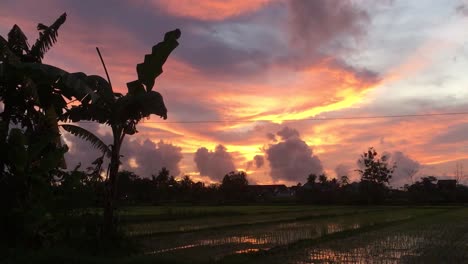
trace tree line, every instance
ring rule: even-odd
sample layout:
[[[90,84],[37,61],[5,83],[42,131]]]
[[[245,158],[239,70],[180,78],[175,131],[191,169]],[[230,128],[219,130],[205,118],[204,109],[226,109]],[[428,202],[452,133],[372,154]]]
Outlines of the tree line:
[[[389,182],[396,167],[395,164],[390,164],[385,156],[379,157],[377,151],[373,148],[369,148],[360,158],[361,169],[357,170],[361,176],[360,181],[351,182],[347,174],[337,178],[330,178],[323,174],[309,174],[305,179],[305,183],[287,187],[283,185],[249,185],[247,174],[242,171],[233,171],[226,174],[220,183],[208,185],[200,181],[196,182],[187,174],[178,180],[165,168],[148,178],[141,177],[133,172],[124,170],[118,173],[119,177],[117,201],[118,206],[146,205],[189,204],[219,205],[267,203],[346,204],[360,205],[375,204],[427,204],[464,203],[468,202],[468,187],[458,184],[453,180],[438,182],[437,178],[432,176],[424,177],[410,185],[405,185],[403,189],[394,189],[389,186]],[[62,193],[70,193],[75,192],[78,197],[82,195],[83,199],[78,198],[74,199],[80,203],[88,199],[86,204],[82,204],[83,208],[94,206],[99,206],[103,199],[103,181],[98,177],[93,178],[99,181],[93,181],[91,176],[97,172],[89,167],[89,173],[76,169],[67,174],[62,183],[56,186],[57,190],[65,189]]]

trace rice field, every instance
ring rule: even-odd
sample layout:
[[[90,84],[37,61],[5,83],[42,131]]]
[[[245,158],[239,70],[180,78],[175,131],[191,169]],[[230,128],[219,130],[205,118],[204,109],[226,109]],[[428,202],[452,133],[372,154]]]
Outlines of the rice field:
[[[144,254],[131,262],[136,262],[138,258],[146,263],[342,263],[468,263],[468,207],[389,207],[315,206],[234,206],[230,207],[147,207],[127,208],[121,215],[126,233],[138,243]]]

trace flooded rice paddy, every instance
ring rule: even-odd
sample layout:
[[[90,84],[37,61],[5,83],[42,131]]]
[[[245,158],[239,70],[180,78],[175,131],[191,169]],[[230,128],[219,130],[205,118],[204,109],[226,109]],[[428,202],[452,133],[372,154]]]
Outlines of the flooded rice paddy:
[[[451,259],[468,261],[466,254],[459,252],[468,252],[468,209],[424,208],[402,208],[396,207],[374,208],[350,208],[307,208],[311,210],[290,210],[279,213],[272,211],[260,214],[254,213],[212,217],[192,219],[193,226],[187,226],[190,219],[173,220],[168,229],[148,234],[135,232],[133,235],[145,249],[146,253],[151,256],[178,259],[191,259],[195,262],[216,261],[222,262],[237,255],[255,259],[252,263],[258,263],[259,257],[270,263],[418,263],[421,258],[428,259],[450,255]],[[160,226],[167,220],[142,223],[137,227],[150,226]],[[459,219],[451,222],[451,226],[443,223],[443,217]],[[326,239],[326,238],[348,232],[349,236]],[[454,217],[450,211],[458,212]],[[374,231],[372,227],[382,226]],[[443,248],[443,254],[438,251]],[[360,232],[368,229],[372,231]],[[436,257],[434,252],[439,252]]]
[[[296,254],[296,261],[291,261],[291,263],[409,263],[468,263],[468,214],[465,212],[452,213],[419,220],[400,225],[353,236],[343,239],[333,240],[314,247],[306,248],[302,254]]]

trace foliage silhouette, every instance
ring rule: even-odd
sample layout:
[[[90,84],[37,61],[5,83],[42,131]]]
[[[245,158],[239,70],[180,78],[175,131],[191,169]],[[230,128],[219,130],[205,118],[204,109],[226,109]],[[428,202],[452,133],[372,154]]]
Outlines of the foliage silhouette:
[[[225,175],[223,179],[221,184],[220,189],[224,196],[224,200],[227,202],[241,201],[247,199],[246,195],[248,183],[247,176],[245,172],[241,171],[232,171]]]
[[[84,102],[83,100],[79,106],[74,106],[65,113],[64,117],[64,121],[68,121],[77,122],[82,120],[93,121],[108,125],[112,128],[113,141],[108,150],[100,140],[92,136],[92,133],[86,132],[83,128],[79,128],[69,125],[65,128],[74,134],[86,139],[90,140],[93,145],[98,148],[106,154],[110,153],[110,161],[106,183],[106,196],[104,210],[104,220],[103,231],[106,236],[112,233],[114,228],[114,210],[117,193],[118,171],[120,163],[120,150],[124,139],[126,135],[132,135],[138,132],[136,128],[137,124],[144,118],[154,114],[166,119],[167,117],[167,110],[164,103],[163,98],[158,92],[152,91],[155,80],[162,72],[162,66],[165,62],[170,54],[179,44],[177,40],[181,35],[180,29],[165,33],[164,40],[153,47],[151,54],[146,55],[143,63],[137,65],[138,80],[127,83],[128,93],[124,95],[114,92],[110,83],[101,78],[99,80],[99,85],[96,91],[97,99],[90,102]]]
[[[5,216],[1,220],[3,239],[9,246],[20,245],[34,247],[40,246],[49,241],[51,232],[50,225],[54,223],[50,218],[52,214],[51,207],[52,184],[59,167],[65,167],[63,155],[67,150],[66,146],[62,146],[58,128],[59,116],[65,111],[66,103],[64,97],[70,100],[80,97],[68,86],[63,84],[57,76],[41,69],[48,66],[41,63],[45,54],[56,42],[59,28],[66,21],[66,14],[62,14],[49,28],[39,23],[38,28],[40,35],[31,49],[25,35],[19,26],[14,25],[8,34],[7,39],[0,36],[0,99],[3,104],[0,125],[0,161],[1,201]]]
[[[389,167],[388,162],[388,158],[384,155],[380,157],[374,148],[370,147],[367,152],[364,152],[361,156],[360,160],[358,161],[362,168],[357,170],[361,175],[361,190],[366,197],[367,197],[368,203],[375,203],[382,202],[385,196],[386,186],[391,178],[396,167],[395,163],[393,166]]]

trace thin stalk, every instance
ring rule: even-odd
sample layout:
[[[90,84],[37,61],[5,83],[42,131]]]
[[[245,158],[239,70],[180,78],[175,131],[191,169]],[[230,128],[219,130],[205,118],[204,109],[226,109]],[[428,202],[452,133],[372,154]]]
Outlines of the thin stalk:
[[[112,88],[111,80],[110,79],[107,68],[104,61],[102,56],[98,47],[96,47],[97,52],[99,56],[104,69],[107,77],[107,79],[109,83],[109,84],[111,87]]]

